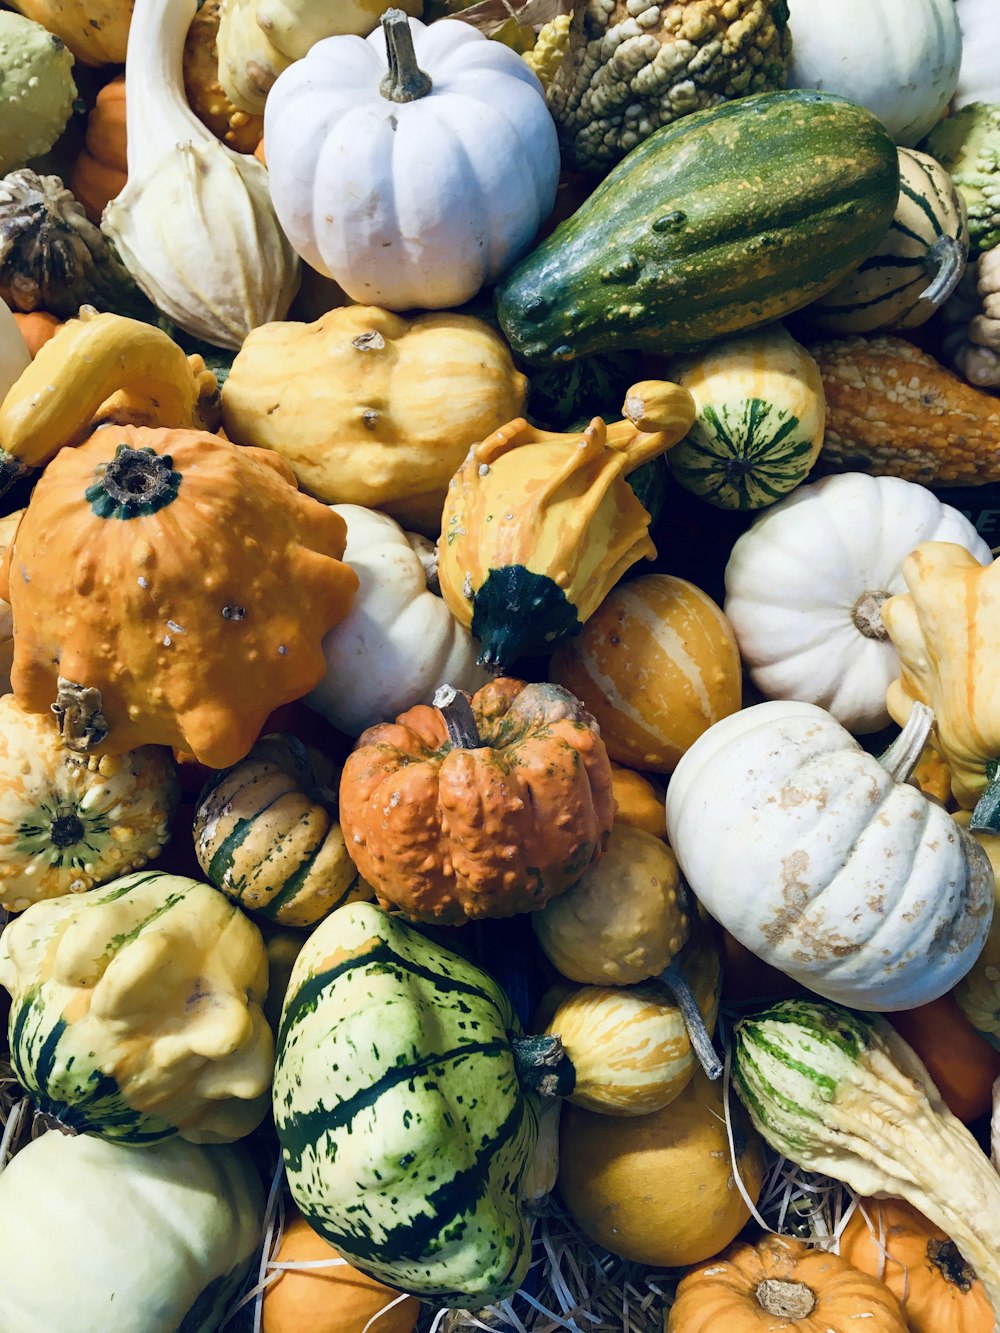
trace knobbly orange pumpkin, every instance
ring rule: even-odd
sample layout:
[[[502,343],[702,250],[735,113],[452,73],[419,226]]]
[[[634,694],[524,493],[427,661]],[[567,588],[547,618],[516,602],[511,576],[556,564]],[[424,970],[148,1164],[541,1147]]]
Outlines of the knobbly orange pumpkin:
[[[248,752],[270,710],[313,689],[326,670],[321,639],[346,613],[359,581],[343,562],[346,525],[330,508],[298,492],[286,464],[269,451],[238,447],[196,430],[107,426],[77,448],[63,449],[45,469],[0,567],[0,596],[9,602],[17,629],[11,681],[18,703],[30,713],[56,712],[64,742],[77,753],[120,753],[147,743],[174,746],[215,769],[233,764]]]
[[[363,733],[343,770],[340,789],[340,819],[347,846],[363,879],[373,886],[383,907],[398,907],[409,919],[452,924],[534,910],[571,886],[601,853],[613,823],[614,807],[610,761],[593,719],[577,700],[559,687],[500,678],[469,697],[446,687],[435,696],[435,706],[420,705]]]
[[[127,180],[125,77],[121,74],[101,89],[88,116],[84,147],[73,164],[68,183],[72,192],[82,205],[90,220],[99,225],[104,206],[121,191]]]
[[[993,1311],[979,1280],[947,1236],[910,1205],[899,1199],[862,1199],[864,1214],[859,1210],[852,1215],[840,1239],[840,1256],[861,1272],[879,1276],[901,1304],[911,1333],[994,1333]]]
[[[862,1326],[869,1333],[909,1333],[896,1297],[878,1279],[852,1268],[845,1260],[788,1237],[768,1235],[756,1245],[738,1243],[687,1276],[681,1282],[666,1325],[666,1333],[718,1333],[722,1327],[740,1333],[857,1333]]]

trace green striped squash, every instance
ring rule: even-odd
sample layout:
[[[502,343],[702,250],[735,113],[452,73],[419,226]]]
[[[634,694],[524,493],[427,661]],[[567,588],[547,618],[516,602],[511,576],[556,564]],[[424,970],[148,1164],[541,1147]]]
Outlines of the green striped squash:
[[[505,994],[487,974],[370,903],[354,903],[336,910],[311,934],[297,960],[282,1012],[273,1093],[275,1120],[293,1199],[310,1224],[353,1265],[381,1281],[446,1305],[482,1304],[510,1296],[521,1283],[529,1263],[529,1229],[521,1208],[523,1182],[536,1144],[539,1105],[514,1052],[520,1028]]]
[[[273,733],[258,741],[245,759],[214,777],[201,793],[193,827],[196,855],[207,878],[220,890],[254,915],[291,927],[310,927],[335,908],[353,900],[373,898],[373,890],[359,877],[347,851],[337,814],[336,773],[327,774],[330,785],[325,785],[314,771],[307,748],[294,736]]]
[[[965,206],[947,170],[931,156],[909,149],[899,149],[900,193],[894,220],[879,248],[835,288],[809,307],[804,315],[819,329],[840,334],[856,334],[913,328],[922,325],[949,298],[963,275],[970,248]]]
[[[698,413],[689,434],[666,455],[672,475],[684,488],[719,508],[752,511],[774,503],[807,477],[821,448],[825,422],[825,400],[820,372],[813,358],[777,323],[764,330],[714,344],[709,350],[674,362],[670,373],[693,395]]]
[[[273,1039],[260,1005],[267,988],[267,957],[259,930],[213,887],[187,878],[150,872],[129,875],[94,890],[39,902],[13,920],[0,937],[0,982],[11,994],[9,1029],[10,1064],[39,1109],[69,1130],[129,1144],[148,1144],[177,1135],[198,1143],[228,1142],[247,1135],[264,1117],[273,1062]]]

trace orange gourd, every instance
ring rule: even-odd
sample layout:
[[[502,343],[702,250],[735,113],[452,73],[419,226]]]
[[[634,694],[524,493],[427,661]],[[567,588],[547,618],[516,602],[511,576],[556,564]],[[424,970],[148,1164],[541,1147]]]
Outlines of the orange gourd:
[[[740,708],[741,676],[739,653],[733,633],[720,608],[694,584],[670,575],[651,573],[614,588],[584,626],[582,633],[562,646],[552,660],[551,678],[575,694],[596,718],[611,759],[643,771],[671,773],[684,753],[710,725]]]
[[[372,1320],[372,1333],[413,1333],[420,1307],[419,1301],[410,1295],[400,1299],[400,1293],[379,1283],[345,1263],[326,1267],[284,1270],[265,1289],[262,1308],[262,1333],[361,1333]],[[310,1263],[338,1259],[338,1253],[295,1211],[286,1221],[281,1240],[272,1263]]]
[[[951,993],[911,1010],[888,1013],[886,1017],[919,1056],[952,1113],[969,1125],[988,1113],[992,1106],[992,1089],[995,1078],[1000,1077],[1000,1053],[972,1027],[953,996]]]
[[[900,1301],[911,1333],[994,1333],[993,1311],[980,1283],[948,1237],[910,1205],[898,1199],[862,1200],[865,1217],[860,1210],[853,1213],[840,1239],[840,1255],[861,1272],[878,1276]]]
[[[29,313],[14,312],[13,317],[19,331],[27,346],[32,358],[55,334],[62,327],[63,322],[53,315],[43,311],[34,311]]]
[[[535,910],[570,887],[601,853],[612,826],[614,808],[610,764],[594,721],[576,700],[558,687],[500,678],[469,697],[447,688],[434,697],[440,707],[421,705],[364,732],[343,769],[340,788],[340,819],[346,845],[363,879],[375,889],[382,906],[399,908],[409,919],[450,924]]]
[[[343,520],[326,506],[299,493],[286,463],[269,451],[236,447],[198,430],[107,426],[76,449],[63,449],[44,470],[0,568],[0,597],[9,601],[17,629],[11,680],[18,703],[30,713],[56,712],[65,744],[78,753],[119,753],[151,742],[185,750],[213,768],[227,767],[247,754],[272,708],[301,696],[318,683],[325,669],[321,637],[346,614],[359,580],[341,560],[347,535]]]
[[[808,1247],[803,1242],[784,1236],[767,1236],[756,1245],[741,1243],[731,1246],[724,1254],[686,1276],[681,1282],[666,1325],[666,1333],[718,1333],[723,1327],[735,1333],[855,1333],[862,1327],[869,1333],[909,1333],[897,1300],[885,1285],[832,1254]]]
[[[71,191],[83,206],[87,216],[98,225],[105,205],[121,191],[127,180],[125,77],[121,75],[105,85],[99,92],[87,120],[85,145],[73,164],[68,183]]]
[[[639,773],[612,762],[612,776],[613,794],[617,804],[614,822],[627,824],[662,839],[666,839],[665,793],[662,787]]]

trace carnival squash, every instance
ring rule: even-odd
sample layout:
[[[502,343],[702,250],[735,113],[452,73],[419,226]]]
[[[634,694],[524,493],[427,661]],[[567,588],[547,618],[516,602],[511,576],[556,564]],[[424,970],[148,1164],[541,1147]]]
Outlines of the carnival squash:
[[[119,75],[101,88],[88,115],[84,147],[75,160],[67,183],[93,223],[99,224],[104,208],[110,200],[119,194],[127,179],[127,141],[124,75]]]
[[[530,1261],[529,1229],[521,1206],[522,1187],[536,1141],[540,1081],[555,1094],[571,1087],[571,1072],[552,1038],[523,1038],[506,994],[486,973],[373,905],[355,902],[326,917],[307,941],[296,962],[282,1015],[274,1083],[275,1121],[293,1198],[306,1220],[353,1265],[378,1280],[449,1306],[503,1299],[519,1287]]]
[[[518,55],[464,23],[446,18],[426,27],[397,9],[383,13],[382,27],[362,43],[355,37],[328,37],[279,77],[267,98],[265,140],[271,195],[283,229],[304,261],[336,281],[353,300],[396,310],[452,308],[463,304],[496,279],[528,249],[555,201],[560,165],[556,131],[538,81]]]
[[[144,747],[116,757],[92,758],[76,755],[62,745],[55,718],[22,712],[10,693],[0,697],[0,907],[17,912],[38,901],[85,890],[145,865],[159,854],[166,843],[180,794],[176,774],[168,752],[155,747]]]
[[[371,1279],[342,1260],[336,1251],[297,1212],[287,1207],[281,1239],[269,1263],[278,1266],[264,1293],[261,1309],[261,1333],[360,1333],[371,1320],[378,1333],[412,1333],[420,1307],[414,1296],[406,1296]]]
[[[982,1285],[943,1230],[927,1221],[915,1208],[899,1199],[859,1199],[859,1205],[839,1237],[839,1254],[855,1269],[881,1279],[900,1302],[910,1333],[994,1333],[994,1315]]]
[[[665,1333],[717,1333],[720,1326],[786,1333],[856,1333],[860,1319],[869,1333],[910,1333],[913,1328],[903,1316],[896,1296],[868,1270],[860,1272],[846,1259],[809,1247],[801,1241],[782,1235],[767,1235],[755,1245],[738,1243],[682,1279],[665,1325]]]
[[[718,606],[695,585],[671,575],[646,575],[613,589],[576,639],[562,647],[552,660],[551,677],[582,700],[597,720],[611,758],[641,770],[667,774],[675,768],[682,754],[716,721],[738,710],[741,702],[740,658],[733,632]]]
[[[533,911],[570,887],[605,850],[615,811],[609,759],[594,721],[578,701],[559,687],[500,678],[469,697],[449,689],[440,690],[433,707],[418,705],[397,719],[365,731],[344,766],[340,787],[340,818],[347,847],[363,879],[374,887],[381,903],[398,907],[409,919],[447,923]]]
[[[329,311],[313,324],[273,323],[252,331],[236,357],[222,393],[223,417],[227,435],[236,442],[275,450],[289,462],[302,485],[323,501],[381,508],[405,524],[437,538],[448,482],[473,443],[486,437],[522,412],[527,386],[502,339],[485,324],[470,317],[446,313],[406,320],[376,307],[350,306]]]
[[[264,1218],[264,1194],[253,1157],[241,1147],[199,1147],[174,1139],[137,1150],[86,1135],[68,1136],[50,1131],[21,1150],[0,1175],[0,1207],[5,1217],[18,1219],[0,1250],[0,1324],[7,1333],[53,1333],[54,1329],[91,1333],[213,1333],[238,1296],[258,1246]]]
[[[281,460],[266,451],[242,449],[198,431],[114,427],[99,431],[78,449],[65,449],[46,467],[0,569],[0,596],[10,602],[17,627],[12,680],[17,701],[30,712],[48,713],[54,703],[65,743],[78,753],[120,753],[146,743],[173,745],[212,767],[225,767],[246,755],[271,709],[312,689],[324,672],[321,638],[348,610],[358,579],[340,560],[345,544],[344,522],[326,507],[300,494]]]
[[[764,1168],[763,1143],[735,1104],[731,1107],[736,1159],[730,1153],[721,1087],[696,1070],[688,1086],[664,1109],[636,1117],[609,1117],[566,1104],[561,1117],[559,1191],[572,1218],[585,1234],[605,1248],[632,1261],[663,1268],[702,1262],[727,1245],[749,1220],[749,1211],[733,1177],[738,1170],[748,1196],[757,1201]]]
[[[880,761],[869,754],[825,711],[807,703],[778,701],[756,705],[716,724],[684,754],[666,794],[668,835],[687,883],[706,909],[751,951],[819,994],[860,1009],[905,1010],[941,996],[965,975],[984,946],[993,912],[993,874],[983,850],[944,810],[905,782],[926,741],[931,723],[928,709],[916,709],[906,729]]]
[[[688,391],[668,382],[650,381],[631,386],[623,406],[625,419],[608,427],[596,416],[582,435],[543,433],[519,418],[472,448],[450,483],[442,520],[438,570],[442,594],[452,613],[483,644],[479,661],[494,671],[504,670],[525,654],[547,654],[562,640],[577,634],[620,578],[638,559],[654,557],[656,551],[648,532],[650,516],[626,481],[627,474],[674,446],[693,421],[693,401]]]
[[[420,535],[405,532],[388,515],[356,505],[333,506],[348,526],[344,559],[359,577],[359,588],[348,615],[323,638],[327,670],[323,680],[307,697],[307,703],[341,731],[356,736],[368,727],[428,699],[444,684],[472,692],[486,683],[488,676],[476,663],[478,646],[466,627],[456,621],[438,592],[436,549]]]
[[[0,939],[0,982],[12,995],[9,1030],[10,1062],[38,1107],[69,1130],[132,1144],[148,1144],[177,1134],[191,1142],[226,1143],[248,1134],[264,1118],[273,1063],[273,1040],[260,1006],[267,989],[266,955],[259,930],[212,886],[182,877],[145,872],[127,876],[86,892],[35,903],[8,925]]]
[[[358,878],[337,819],[336,768],[319,777],[308,749],[294,737],[278,733],[264,736],[241,762],[214,777],[202,793],[195,813],[193,835],[199,863],[206,877],[247,912],[289,927],[310,927],[345,902],[373,897],[371,889]]]
[[[881,616],[885,599],[904,590],[903,561],[923,541],[947,541],[966,547],[980,564],[992,562],[990,551],[969,520],[923,487],[897,478],[848,473],[805,485],[761,515],[734,544],[725,571],[725,612],[754,685],[766,698],[803,700],[826,709],[854,735],[881,730],[890,723],[885,693],[900,669],[897,654]]]
[[[671,473],[683,487],[712,504],[728,509],[758,509],[773,503],[804,480],[815,462],[824,438],[825,406],[821,376],[813,358],[778,324],[764,330],[721,341],[707,350],[672,363],[671,373],[695,398],[696,418],[689,432],[667,458]]]

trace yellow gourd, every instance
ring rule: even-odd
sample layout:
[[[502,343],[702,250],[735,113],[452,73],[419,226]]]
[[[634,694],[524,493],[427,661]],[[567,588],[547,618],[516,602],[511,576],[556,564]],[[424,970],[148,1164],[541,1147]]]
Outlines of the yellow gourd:
[[[612,780],[613,794],[617,804],[614,822],[627,824],[660,838],[666,839],[665,794],[663,788],[642,774],[612,762]]]

